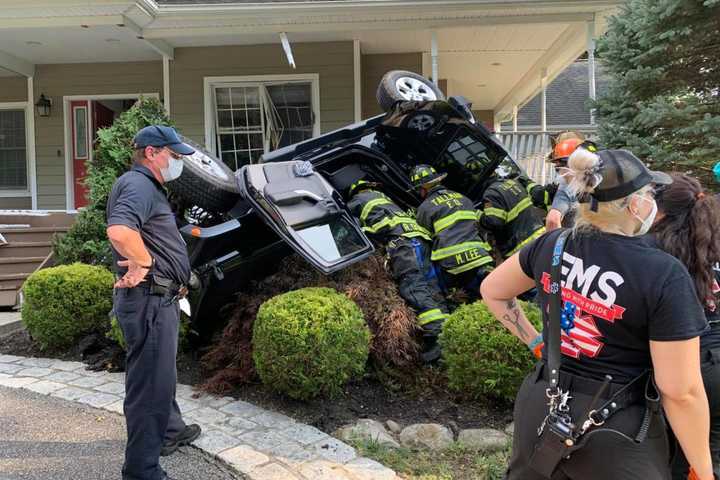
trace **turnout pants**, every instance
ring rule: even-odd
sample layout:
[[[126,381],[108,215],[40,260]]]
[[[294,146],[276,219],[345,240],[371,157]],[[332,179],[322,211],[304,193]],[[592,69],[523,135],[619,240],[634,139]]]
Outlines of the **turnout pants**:
[[[429,257],[429,250],[426,244],[420,240],[401,237],[388,243],[387,247],[392,275],[397,284],[401,297],[417,312],[418,322],[425,333],[437,336],[443,321],[447,318],[448,312],[446,305]]]
[[[125,454],[125,461],[122,472],[123,480],[160,480],[166,477],[159,464],[159,458],[164,439],[173,438],[185,428],[175,397],[176,377],[176,362],[179,322],[179,306],[166,296],[152,295],[146,285],[128,289],[116,289],[114,295],[114,310],[127,344],[126,365],[126,392],[124,406],[128,437]]]
[[[482,282],[489,273],[488,266],[482,266],[457,274],[452,274],[442,271],[442,280],[443,288],[447,290],[454,288],[461,289],[466,292],[471,302],[481,298],[479,289]]]
[[[710,409],[710,445],[713,467],[716,473],[720,473],[720,349],[714,349],[710,350],[701,350],[701,371],[708,400]],[[687,461],[680,447],[676,441],[675,452],[672,464],[672,476],[673,480],[685,480],[688,474],[689,468]]]
[[[601,426],[592,428],[582,437],[586,443],[584,447],[572,453],[571,457],[561,461],[550,480],[670,480],[667,430],[662,414],[653,415],[646,438],[640,443],[635,442],[645,411],[645,404],[639,403],[618,411]],[[512,451],[505,480],[549,480],[530,467],[530,461],[538,436],[538,429],[548,412],[546,390],[550,383],[542,379],[541,362],[534,372],[526,377],[517,396],[514,409],[515,426]],[[570,385],[571,399],[568,403],[574,424],[581,425],[593,396],[574,391]],[[601,404],[615,392],[609,391],[603,400],[596,403]]]

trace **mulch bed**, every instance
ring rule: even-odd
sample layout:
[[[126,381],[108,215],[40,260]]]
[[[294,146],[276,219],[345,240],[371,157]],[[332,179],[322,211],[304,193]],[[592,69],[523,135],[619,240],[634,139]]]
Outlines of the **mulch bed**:
[[[359,418],[371,418],[381,421],[391,419],[403,425],[415,423],[439,423],[456,428],[491,427],[501,428],[512,420],[511,405],[486,401],[475,401],[459,398],[450,392],[440,369],[423,366],[418,363],[417,333],[414,316],[401,299],[391,278],[387,275],[381,256],[377,256],[330,276],[321,275],[295,256],[287,260],[282,271],[256,282],[238,296],[235,303],[226,308],[227,324],[211,344],[192,352],[179,352],[178,357],[178,382],[195,386],[204,391],[245,400],[268,409],[282,412],[304,423],[312,425],[328,433]],[[332,400],[318,399],[302,402],[272,392],[258,381],[252,362],[252,323],[258,308],[266,300],[277,294],[308,286],[330,287],[346,294],[359,305],[373,334],[371,357],[365,377],[347,385],[343,393]],[[91,335],[81,340],[76,348],[69,351],[41,350],[24,330],[0,339],[0,353],[33,357],[48,357],[89,363],[91,369],[121,371],[124,367],[124,351],[100,334]]]

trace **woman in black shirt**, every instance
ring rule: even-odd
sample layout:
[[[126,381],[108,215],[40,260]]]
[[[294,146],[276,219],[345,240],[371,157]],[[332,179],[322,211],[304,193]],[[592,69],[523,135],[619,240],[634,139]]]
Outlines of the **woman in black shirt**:
[[[698,337],[708,328],[691,279],[682,263],[664,252],[648,246],[641,237],[652,225],[657,209],[654,199],[655,186],[672,182],[667,174],[649,171],[638,158],[625,150],[607,150],[596,153],[578,149],[568,160],[573,178],[570,184],[580,199],[576,224],[561,256],[553,254],[562,229],[547,233],[496,268],[481,285],[481,293],[490,310],[513,333],[533,349],[542,340],[515,301],[517,295],[536,285],[544,316],[544,335],[548,335],[548,310],[551,287],[551,262],[559,263],[563,314],[559,388],[570,395],[550,399],[547,347],[535,372],[527,377],[518,394],[515,406],[515,435],[507,480],[574,479],[593,480],[670,479],[666,432],[662,415],[644,397],[654,397],[653,383],[644,381],[652,368],[666,415],[698,480],[711,480],[713,476],[708,440],[709,430],[708,405],[700,373]],[[538,463],[554,449],[565,452],[550,474],[542,473]],[[587,422],[598,417],[597,406],[603,415],[612,410],[604,421]],[[578,427],[555,421],[561,417]],[[572,431],[570,439],[563,430]],[[562,445],[552,439],[564,439]]]
[[[658,247],[680,260],[687,268],[694,282],[699,301],[703,304],[706,317],[711,328],[700,337],[701,371],[710,407],[710,446],[714,469],[720,469],[720,299],[718,295],[718,263],[720,259],[720,202],[711,194],[706,194],[698,180],[684,174],[672,174],[673,183],[658,193],[658,214],[649,239]],[[678,451],[672,466],[673,480],[683,480],[687,477],[688,467],[682,451]]]

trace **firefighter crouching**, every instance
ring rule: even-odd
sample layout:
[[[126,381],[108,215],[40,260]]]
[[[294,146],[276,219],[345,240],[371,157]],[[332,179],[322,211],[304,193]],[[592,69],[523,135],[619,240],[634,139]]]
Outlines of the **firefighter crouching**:
[[[430,232],[432,240],[431,260],[440,267],[441,281],[443,288],[462,288],[473,299],[479,298],[479,285],[492,268],[493,260],[489,254],[490,246],[480,235],[478,224],[479,213],[475,208],[471,200],[459,193],[445,188],[441,183],[447,174],[440,174],[430,165],[418,165],[411,170],[410,178],[413,185],[418,191],[423,200],[417,211],[417,220],[419,225]]]
[[[376,244],[386,246],[392,275],[401,296],[416,312],[418,323],[423,333],[423,349],[422,358],[424,362],[430,363],[439,359],[441,353],[437,338],[448,315],[448,311],[429,256],[430,234],[419,226],[413,216],[403,210],[378,189],[381,186],[377,183],[360,180],[350,186],[348,207],[353,215],[358,218],[363,229]]]

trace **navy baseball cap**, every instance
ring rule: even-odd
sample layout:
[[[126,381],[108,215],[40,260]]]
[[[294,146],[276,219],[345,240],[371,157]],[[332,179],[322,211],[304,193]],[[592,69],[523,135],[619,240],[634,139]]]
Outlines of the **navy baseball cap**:
[[[182,155],[191,155],[196,151],[190,146],[182,141],[180,137],[177,133],[174,128],[168,126],[156,125],[152,125],[144,128],[138,132],[133,140],[135,148],[143,148],[148,146],[157,147],[166,147],[176,153]]]

